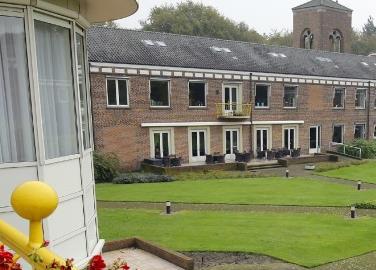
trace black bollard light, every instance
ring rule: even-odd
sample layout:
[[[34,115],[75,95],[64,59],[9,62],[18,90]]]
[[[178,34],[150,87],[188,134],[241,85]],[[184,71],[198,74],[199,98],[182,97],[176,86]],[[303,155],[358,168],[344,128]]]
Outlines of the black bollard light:
[[[351,219],[355,219],[356,217],[356,210],[355,206],[352,206],[351,209]]]
[[[357,190],[361,190],[361,188],[362,182],[360,181],[358,181],[357,186]]]
[[[166,201],[166,213],[167,215],[171,214],[171,202],[170,201]]]
[[[286,169],[286,173],[285,171],[286,175],[286,178],[289,178],[289,169]]]

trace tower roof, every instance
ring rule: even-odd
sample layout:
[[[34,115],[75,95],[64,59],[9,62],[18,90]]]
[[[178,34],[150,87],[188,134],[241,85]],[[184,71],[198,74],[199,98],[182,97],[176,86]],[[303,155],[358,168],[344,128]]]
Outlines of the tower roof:
[[[308,8],[323,7],[327,7],[335,9],[338,9],[343,11],[352,12],[352,10],[338,3],[338,1],[326,0],[311,0],[311,1],[293,8],[293,10],[299,10]]]

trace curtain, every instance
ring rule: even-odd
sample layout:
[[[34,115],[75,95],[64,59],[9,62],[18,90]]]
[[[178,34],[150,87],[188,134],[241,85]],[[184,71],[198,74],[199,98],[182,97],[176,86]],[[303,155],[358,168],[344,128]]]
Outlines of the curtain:
[[[66,28],[39,21],[35,21],[36,42],[37,54],[38,77],[41,102],[43,133],[46,157],[48,159],[71,155],[78,153],[77,126],[76,126],[74,94],[72,68],[70,34],[70,30]]]
[[[24,23],[23,18],[0,16],[0,163],[9,163],[35,161],[35,155],[34,140],[30,99],[26,50]]]

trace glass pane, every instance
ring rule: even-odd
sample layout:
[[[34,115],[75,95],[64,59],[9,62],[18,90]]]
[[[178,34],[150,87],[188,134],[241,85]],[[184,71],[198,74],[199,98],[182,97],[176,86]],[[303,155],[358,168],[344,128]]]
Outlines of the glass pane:
[[[169,106],[169,92],[168,88],[169,82],[167,81],[150,81],[151,89],[150,97],[151,99],[151,106]]]
[[[197,107],[206,106],[206,98],[205,87],[205,83],[201,82],[190,82],[189,85],[189,106],[193,106]]]
[[[170,152],[169,154],[169,134],[167,133],[162,133],[163,149],[163,156],[165,157],[169,156]]]
[[[159,158],[162,157],[161,148],[161,138],[160,133],[154,133],[154,150],[155,158]]]
[[[290,134],[289,143],[290,141],[289,149],[295,149],[295,131],[294,129],[290,129]]]
[[[365,136],[365,132],[364,134],[365,129],[365,125],[361,124],[362,125],[356,125],[355,128],[354,138],[357,139],[363,139]]]
[[[89,119],[87,90],[86,77],[85,63],[84,50],[84,37],[78,34],[76,36],[77,64],[78,82],[80,97],[80,108],[81,112],[82,132],[84,150],[90,148],[90,132]]]
[[[317,129],[317,143],[319,149],[321,146],[321,126],[318,126]]]
[[[261,150],[268,150],[268,140],[267,136],[268,138],[267,130],[263,130],[263,139],[262,137],[263,141],[263,149]]]
[[[230,88],[226,87],[225,90],[225,98],[224,102],[226,103],[225,108],[225,110],[229,110],[230,108],[230,104],[229,106],[230,100]]]
[[[297,88],[294,86],[286,86],[284,90],[284,107],[296,107],[296,106]]]
[[[197,136],[197,132],[192,132],[191,135],[192,133],[191,137],[192,135],[192,155],[193,157],[197,157],[198,156],[197,141],[198,140]]]
[[[119,98],[119,105],[128,105],[128,97],[127,80],[118,80],[118,84]]]
[[[289,148],[289,131],[290,130],[286,129],[284,131],[284,148]]]
[[[226,131],[226,154],[231,154],[231,131]]]
[[[316,137],[317,133],[317,129],[315,127],[311,127],[313,128],[310,128],[310,149],[316,149],[317,147],[317,135]]]
[[[36,44],[40,95],[41,97],[42,118],[46,156],[49,159],[78,153],[77,136],[73,82],[70,37],[70,30],[62,27],[35,20]]]
[[[237,88],[232,88],[231,97],[231,102],[233,103],[232,110],[235,111],[237,110]]]
[[[343,137],[342,132],[343,127],[341,126],[334,126],[333,129],[333,136],[332,141],[338,143],[343,143],[342,138]]]
[[[261,150],[261,130],[257,130],[256,139],[256,144],[257,150]]]
[[[25,38],[24,22],[22,18],[17,18],[0,16],[0,126],[0,163],[7,163],[35,161],[35,156],[34,139],[30,101],[28,74],[27,60]]]
[[[338,108],[343,108],[344,106],[344,90],[342,89],[335,89],[335,93],[333,101],[333,107]]]
[[[231,143],[233,144],[232,151],[233,149],[232,153],[236,152],[237,150],[238,152],[238,133],[237,131],[233,131],[232,134],[232,138],[233,142]]]
[[[205,148],[205,132],[199,132],[199,136],[200,136],[199,138],[200,142],[199,140],[200,152],[200,156],[205,156],[206,153]]]
[[[257,107],[268,107],[268,91],[269,87],[266,85],[256,85],[255,105]]]
[[[108,105],[119,105],[117,104],[116,89],[116,80],[112,79],[107,79],[107,91]]]

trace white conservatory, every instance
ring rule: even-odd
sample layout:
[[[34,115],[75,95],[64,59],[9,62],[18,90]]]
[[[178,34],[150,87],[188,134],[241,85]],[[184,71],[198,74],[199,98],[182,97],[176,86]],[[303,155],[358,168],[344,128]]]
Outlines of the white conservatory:
[[[74,258],[76,263],[83,262],[94,253],[100,251],[104,241],[99,239],[98,232],[92,159],[93,145],[87,65],[85,42],[85,30],[91,23],[117,19],[131,15],[138,9],[137,0],[0,0],[0,218],[11,224],[28,235],[28,222],[23,220],[14,213],[10,205],[10,196],[15,187],[28,180],[40,180],[50,185],[57,191],[59,198],[59,206],[53,215],[44,221],[43,226],[45,238],[51,241],[50,248],[65,258]]]

